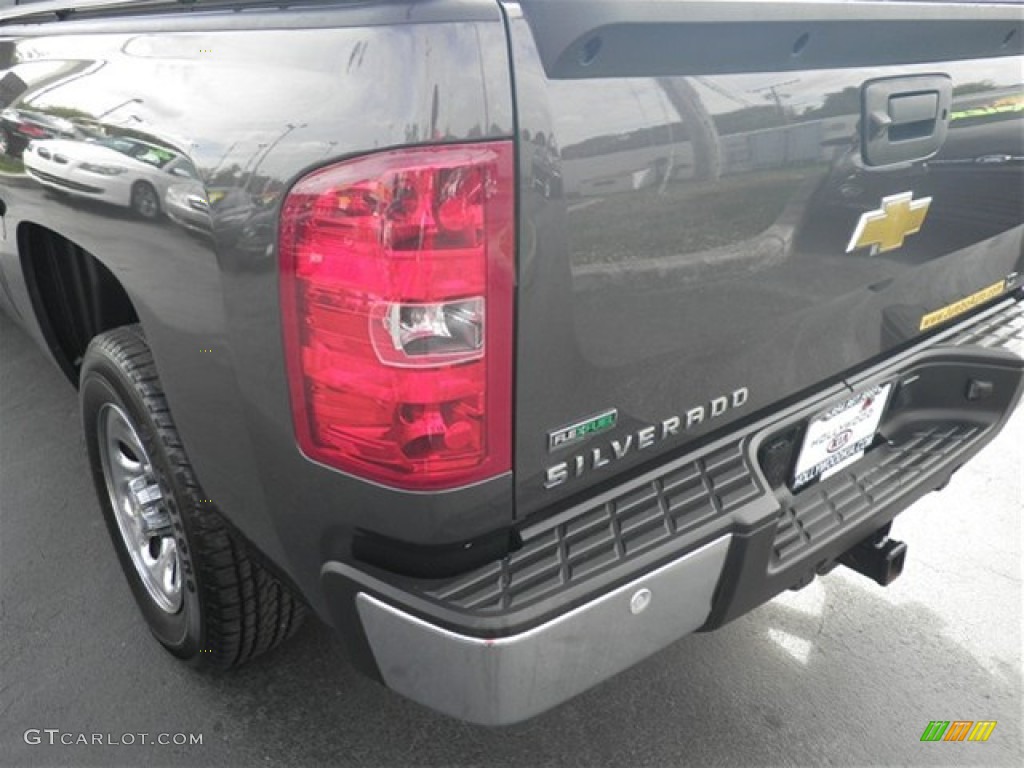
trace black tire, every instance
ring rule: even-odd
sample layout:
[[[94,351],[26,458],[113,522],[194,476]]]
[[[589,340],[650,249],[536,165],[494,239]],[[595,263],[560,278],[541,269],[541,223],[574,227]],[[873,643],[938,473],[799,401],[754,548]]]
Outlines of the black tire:
[[[154,220],[159,217],[161,210],[159,197],[154,187],[147,182],[139,181],[133,184],[131,191],[131,208],[139,217],[149,220]]]
[[[297,630],[307,610],[302,602],[281,582],[255,561],[242,542],[230,532],[214,504],[208,503],[182,447],[158,379],[150,350],[138,325],[119,328],[93,338],[84,357],[80,377],[81,412],[91,468],[99,502],[118,557],[140,609],[153,635],[174,655],[204,668],[226,669],[245,662],[277,646]],[[99,422],[101,413],[110,412],[111,406],[127,416],[152,466],[170,524],[167,535],[176,543],[180,573],[180,606],[172,613],[158,604],[144,585],[115,517],[104,474]]]

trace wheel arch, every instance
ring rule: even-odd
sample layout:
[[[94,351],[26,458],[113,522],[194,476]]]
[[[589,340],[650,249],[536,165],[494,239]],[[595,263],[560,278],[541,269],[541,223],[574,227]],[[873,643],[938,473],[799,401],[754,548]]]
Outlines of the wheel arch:
[[[18,256],[33,313],[49,351],[69,381],[77,388],[80,365],[89,343],[96,335],[120,326],[140,322],[135,306],[126,289],[114,274],[95,256],[72,240],[40,224],[24,221],[19,224],[17,231]]]

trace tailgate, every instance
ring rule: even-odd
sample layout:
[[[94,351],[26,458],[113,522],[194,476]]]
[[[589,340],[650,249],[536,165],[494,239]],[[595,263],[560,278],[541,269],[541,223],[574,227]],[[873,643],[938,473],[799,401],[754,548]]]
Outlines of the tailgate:
[[[720,2],[621,0],[526,0],[507,5],[515,76],[521,181],[516,420],[517,513],[519,517],[678,452],[910,343],[1019,286],[1024,234],[1024,92],[1019,4]]]

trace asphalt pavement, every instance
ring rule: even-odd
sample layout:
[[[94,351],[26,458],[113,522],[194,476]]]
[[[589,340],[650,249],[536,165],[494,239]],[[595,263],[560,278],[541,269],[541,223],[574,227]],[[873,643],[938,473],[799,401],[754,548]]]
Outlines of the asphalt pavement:
[[[123,580],[89,483],[75,392],[11,321],[0,315],[0,766],[504,766],[1017,765],[1022,765],[1022,514],[1024,498],[1024,408],[993,445],[956,476],[944,492],[930,495],[898,518],[892,534],[910,546],[905,574],[886,590],[842,568],[797,593],[788,593],[714,633],[692,636],[544,716],[514,727],[496,730],[467,725],[430,712],[363,678],[352,669],[340,641],[314,620],[278,651],[232,673],[210,677],[177,663],[150,637]],[[997,725],[986,743],[920,742],[931,720],[995,720]],[[148,742],[200,735],[202,744],[142,744]]]

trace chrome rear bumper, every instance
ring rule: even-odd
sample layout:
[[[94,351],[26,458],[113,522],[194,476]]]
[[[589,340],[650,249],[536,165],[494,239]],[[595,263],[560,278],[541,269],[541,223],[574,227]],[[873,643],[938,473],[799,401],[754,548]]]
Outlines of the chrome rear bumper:
[[[520,634],[491,639],[462,635],[428,623],[367,594],[359,592],[356,604],[374,657],[385,684],[406,697],[460,719],[486,725],[507,725],[530,718],[613,676],[699,628],[710,614],[713,593],[721,574],[732,536],[727,534],[647,574],[558,617]]]
[[[694,631],[712,631],[790,588],[806,585],[924,495],[940,487],[1001,429],[1024,392],[1024,360],[1014,352],[1024,333],[1024,302],[1012,298],[825,390],[752,423],[738,431],[519,529],[520,545],[505,556],[449,578],[408,577],[360,564],[330,559],[320,573],[334,625],[345,635],[356,665],[400,694],[457,718],[490,726],[516,723],[550,709]],[[793,433],[832,402],[890,380],[899,383],[871,451],[848,469],[793,494],[786,483],[797,440],[779,468],[762,456],[761,446]],[[986,396],[972,397],[972,381],[988,385]]]

